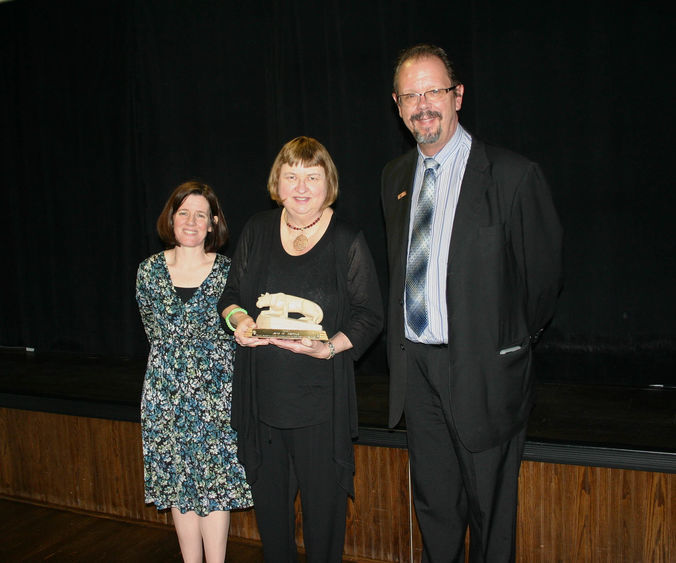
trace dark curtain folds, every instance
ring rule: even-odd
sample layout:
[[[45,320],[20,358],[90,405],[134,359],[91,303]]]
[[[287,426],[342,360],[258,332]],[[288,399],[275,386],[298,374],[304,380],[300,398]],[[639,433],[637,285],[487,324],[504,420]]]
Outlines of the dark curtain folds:
[[[130,87],[133,36],[126,4],[82,4],[69,13],[61,3],[16,2],[0,5],[2,53],[3,161],[3,192],[9,224],[4,238],[9,254],[2,281],[0,344],[92,353],[128,352],[139,335],[130,289],[139,242],[144,239],[135,170],[137,160]]]
[[[220,1],[14,2],[0,3],[2,166],[6,245],[0,297],[0,345],[113,356],[143,356],[147,347],[134,301],[135,266],[146,256],[161,249],[153,225],[169,192],[180,182],[193,177],[214,185],[232,231],[229,254],[247,217],[271,205],[265,189],[269,168],[282,143],[299,134],[318,137],[332,153],[340,173],[339,213],[364,228],[386,290],[385,245],[379,198],[380,171],[385,163],[413,145],[390,98],[393,62],[400,49],[423,40],[444,45],[457,64],[467,91],[460,119],[472,133],[538,160],[547,175],[566,230],[566,283],[557,314],[545,340],[552,347],[673,348],[676,341],[674,196],[667,130],[673,119],[672,37],[665,12],[656,4],[640,3],[621,10],[597,2],[539,4],[512,2],[498,7],[484,0],[457,2],[312,2],[297,0],[232,4]]]

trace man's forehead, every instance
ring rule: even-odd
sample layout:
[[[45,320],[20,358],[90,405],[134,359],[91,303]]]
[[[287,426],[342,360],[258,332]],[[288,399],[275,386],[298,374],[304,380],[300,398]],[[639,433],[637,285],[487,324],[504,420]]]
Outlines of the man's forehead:
[[[398,86],[403,73],[408,73],[415,72],[418,65],[426,65],[428,68],[432,62],[432,65],[439,67],[436,69],[445,76],[451,77],[450,76],[444,63],[438,56],[425,54],[423,55],[412,57],[404,61],[399,68],[396,77]]]

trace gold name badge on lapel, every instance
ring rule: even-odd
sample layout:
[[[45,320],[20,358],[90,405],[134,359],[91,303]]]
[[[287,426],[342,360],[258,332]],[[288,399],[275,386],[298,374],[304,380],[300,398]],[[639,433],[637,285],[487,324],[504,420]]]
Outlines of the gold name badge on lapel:
[[[397,196],[397,200],[399,200],[406,196],[407,195],[407,191],[401,191]]]

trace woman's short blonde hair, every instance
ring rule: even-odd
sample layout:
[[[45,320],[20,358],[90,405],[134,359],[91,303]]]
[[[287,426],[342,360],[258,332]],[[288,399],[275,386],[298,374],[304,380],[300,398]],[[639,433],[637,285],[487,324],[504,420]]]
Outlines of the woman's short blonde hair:
[[[279,196],[278,189],[281,168],[285,164],[290,166],[301,165],[305,167],[320,166],[324,168],[327,184],[327,194],[322,209],[331,205],[336,201],[338,194],[338,173],[335,165],[328,151],[320,142],[313,138],[303,136],[299,136],[286,143],[279,152],[272,166],[268,181],[268,190],[271,198],[282,206],[282,201]]]

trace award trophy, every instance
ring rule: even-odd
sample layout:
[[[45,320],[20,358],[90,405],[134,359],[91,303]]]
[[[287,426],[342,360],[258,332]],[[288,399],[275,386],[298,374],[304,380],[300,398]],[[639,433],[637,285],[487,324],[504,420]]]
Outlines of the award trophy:
[[[256,327],[246,335],[251,337],[289,339],[298,340],[304,338],[315,340],[327,341],[328,338],[320,323],[323,317],[323,312],[320,306],[310,300],[282,293],[263,293],[257,300],[256,305],[259,309],[263,309],[256,319]],[[296,313],[303,315],[298,318],[289,317],[288,313]]]

